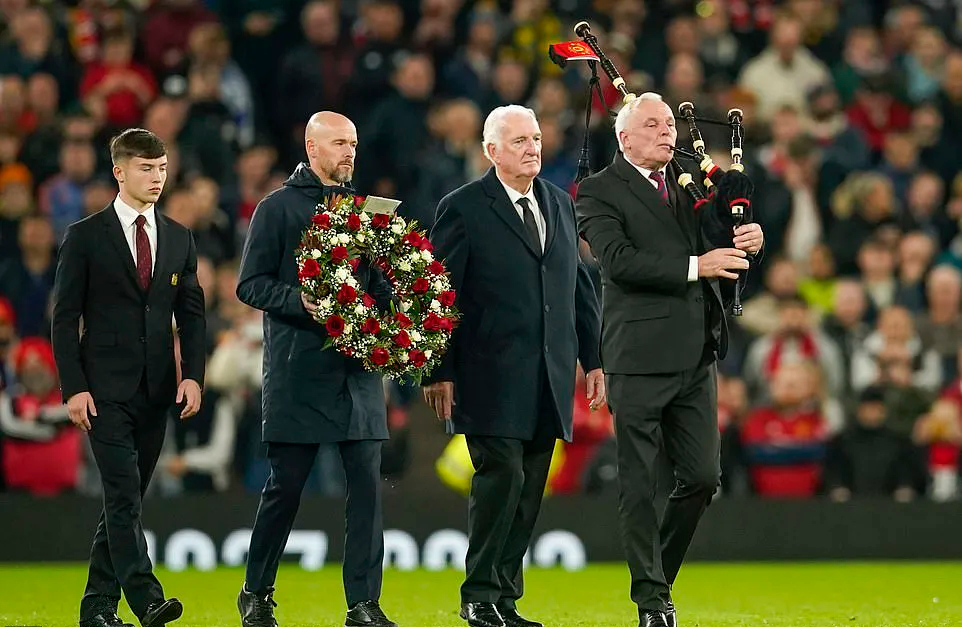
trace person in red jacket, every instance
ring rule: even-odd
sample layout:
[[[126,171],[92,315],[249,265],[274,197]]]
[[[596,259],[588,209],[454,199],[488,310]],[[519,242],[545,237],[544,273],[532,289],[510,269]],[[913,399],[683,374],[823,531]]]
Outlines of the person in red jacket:
[[[812,497],[821,487],[827,429],[819,405],[817,390],[818,373],[815,366],[805,363],[785,363],[778,368],[771,382],[771,405],[757,409],[750,413],[743,427],[741,437],[752,486],[755,492],[763,497],[786,498]]]

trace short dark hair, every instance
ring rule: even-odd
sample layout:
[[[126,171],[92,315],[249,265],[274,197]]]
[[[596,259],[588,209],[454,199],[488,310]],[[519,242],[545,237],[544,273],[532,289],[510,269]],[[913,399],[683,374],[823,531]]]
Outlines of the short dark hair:
[[[130,128],[115,136],[110,143],[110,153],[112,162],[116,164],[120,161],[136,157],[144,159],[156,159],[166,155],[167,151],[166,145],[160,138],[150,131],[140,128]]]

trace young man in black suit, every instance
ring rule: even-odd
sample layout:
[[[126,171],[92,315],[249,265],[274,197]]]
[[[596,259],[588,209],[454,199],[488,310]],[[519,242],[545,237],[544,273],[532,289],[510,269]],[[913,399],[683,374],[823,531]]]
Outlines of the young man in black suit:
[[[122,593],[143,627],[158,627],[179,618],[184,610],[178,598],[165,599],[162,586],[152,572],[141,520],[141,501],[162,448],[170,406],[182,403],[181,420],[196,414],[200,406],[206,356],[204,295],[196,279],[196,253],[190,231],[155,210],[167,177],[166,147],[160,139],[144,129],[128,129],[113,139],[109,147],[119,191],[113,203],[101,211],[68,227],[60,252],[55,280],[52,340],[64,398],[73,424],[86,431],[102,478],[104,505],[91,550],[87,587],[80,605],[80,627],[122,627],[116,611]],[[178,385],[174,359],[173,316],[181,342],[182,380]]]
[[[461,616],[473,627],[541,627],[520,615],[515,604],[523,593],[522,565],[537,519],[556,439],[571,440],[577,361],[585,369],[592,409],[605,399],[599,353],[600,314],[596,291],[579,255],[573,201],[565,191],[538,177],[541,166],[541,132],[533,110],[512,104],[493,110],[484,124],[483,149],[493,166],[483,177],[452,192],[440,201],[430,240],[449,271],[463,317],[447,354],[424,388],[425,399],[441,419],[450,419],[455,433],[464,433],[474,468],[468,510],[469,545],[466,558],[466,575],[461,590]]]
[[[300,163],[282,187],[269,193],[256,207],[244,247],[237,288],[239,300],[264,312],[263,439],[266,443],[271,472],[263,491],[252,530],[245,581],[237,600],[243,627],[276,627],[273,593],[278,566],[299,507],[300,498],[321,443],[337,443],[347,480],[346,533],[342,578],[348,607],[346,627],[397,627],[379,608],[384,551],[380,465],[382,441],[389,439],[381,374],[365,371],[359,360],[345,356],[333,348],[325,350],[326,330],[312,316],[317,306],[301,292],[295,252],[318,204],[328,196],[353,192],[343,186],[351,181],[357,144],[356,127],[347,117],[331,112],[320,112],[311,117],[304,134],[308,163]],[[359,287],[372,295],[381,307],[387,306],[392,289],[377,270],[362,262],[355,274]]]
[[[619,113],[615,127],[619,148],[611,165],[580,183],[577,204],[579,228],[599,261],[604,284],[602,358],[616,430],[619,477],[621,530],[632,578],[630,597],[638,605],[641,627],[674,627],[676,614],[669,594],[698,522],[714,493],[720,478],[715,363],[727,350],[726,310],[731,299],[733,282],[718,279],[736,279],[735,271],[749,268],[747,256],[760,250],[764,238],[758,224],[741,225],[733,234],[716,202],[695,213],[691,196],[675,182],[682,172],[672,160],[677,133],[672,111],[658,94],[647,93],[626,105]],[[662,445],[673,465],[676,482],[659,531],[654,502],[657,454]]]

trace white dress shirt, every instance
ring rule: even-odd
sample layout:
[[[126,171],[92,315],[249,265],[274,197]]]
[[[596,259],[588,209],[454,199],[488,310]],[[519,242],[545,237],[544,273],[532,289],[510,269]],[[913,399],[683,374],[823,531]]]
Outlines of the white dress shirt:
[[[118,195],[113,204],[115,211],[123,229],[126,241],[133,257],[135,268],[137,263],[136,244],[136,228],[135,220],[141,213],[123,201]],[[143,213],[146,220],[144,227],[150,244],[151,252],[151,271],[152,275],[156,264],[157,238],[157,231],[154,205],[150,205]]]
[[[537,228],[542,250],[544,250],[546,235],[546,223],[533,189],[533,183],[525,194],[520,193],[503,182],[499,176],[499,180],[503,186],[514,208],[520,217],[523,225],[524,219],[524,209],[517,201],[523,197],[528,199],[532,210]]]
[[[690,283],[698,280],[698,256],[690,256],[687,279]],[[625,158],[636,170],[638,170],[647,181],[657,190],[659,184],[650,178],[653,171],[633,163]],[[666,166],[659,170],[667,187],[668,182],[666,170]]]

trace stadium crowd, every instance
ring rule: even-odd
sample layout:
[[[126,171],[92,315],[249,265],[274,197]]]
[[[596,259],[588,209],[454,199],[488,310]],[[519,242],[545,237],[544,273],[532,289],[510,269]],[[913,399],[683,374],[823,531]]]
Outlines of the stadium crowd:
[[[98,483],[84,436],[66,420],[49,340],[51,296],[58,247],[67,225],[110,204],[116,193],[106,146],[113,133],[138,124],[160,135],[170,150],[169,180],[159,208],[193,231],[200,256],[198,274],[208,302],[209,362],[202,414],[171,429],[154,492],[261,490],[266,472],[260,445],[261,319],[234,296],[239,249],[257,201],[281,184],[302,156],[304,123],[315,110],[340,110],[357,123],[360,142],[354,185],[358,191],[401,199],[401,212],[429,227],[439,198],[488,169],[480,147],[481,124],[491,108],[521,102],[536,110],[543,134],[543,177],[571,191],[584,130],[587,78],[584,67],[557,68],[547,57],[548,44],[571,39],[571,23],[587,18],[632,91],[658,90],[673,107],[687,99],[703,117],[722,119],[731,106],[745,111],[747,170],[755,185],[755,217],[767,233],[763,264],[747,281],[744,316],[731,319],[735,343],[718,372],[719,427],[723,435],[723,494],[750,494],[773,498],[888,496],[899,500],[960,498],[962,428],[962,2],[947,0],[908,2],[861,0],[476,0],[75,0],[64,3],[1,0],[0,13],[0,489],[47,495],[68,491],[95,494]],[[612,476],[611,419],[606,411],[590,413],[579,386],[575,438],[550,486],[554,492],[594,491]],[[388,384],[392,441],[386,446],[383,472],[397,478],[412,462],[405,437],[409,411],[420,396],[412,386]],[[593,172],[605,166],[617,146],[603,107],[596,99],[590,135]],[[727,167],[730,130],[702,125],[714,162]],[[314,490],[335,493],[330,452],[321,452]],[[605,79],[602,95],[614,109],[620,96]],[[687,144],[687,125],[679,124],[679,145]]]

